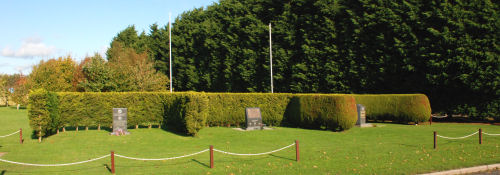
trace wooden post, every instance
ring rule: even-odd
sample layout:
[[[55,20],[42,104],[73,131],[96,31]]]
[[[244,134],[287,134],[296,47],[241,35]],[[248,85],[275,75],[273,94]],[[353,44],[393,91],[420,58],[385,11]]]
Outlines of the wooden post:
[[[214,162],[213,149],[213,145],[210,145],[210,168],[214,168]]]
[[[299,145],[299,141],[297,140],[295,140],[296,152],[296,161],[298,162],[300,160]]]
[[[24,143],[23,142],[22,129],[21,127],[20,129],[20,144]]]
[[[437,145],[437,132],[435,131],[433,132],[434,138],[434,149],[436,149]]]
[[[432,114],[429,120],[430,125],[432,125],[432,117],[433,119]]]
[[[80,130],[79,129],[79,126],[76,126],[76,131]]]
[[[62,130],[63,130],[64,133],[66,131],[64,126]]]
[[[114,155],[114,151],[111,151],[111,173],[114,174],[115,174],[115,168]]]
[[[482,130],[483,129],[479,128],[479,144],[482,144]]]
[[[102,130],[101,129],[101,125],[99,123],[98,125],[98,131]]]

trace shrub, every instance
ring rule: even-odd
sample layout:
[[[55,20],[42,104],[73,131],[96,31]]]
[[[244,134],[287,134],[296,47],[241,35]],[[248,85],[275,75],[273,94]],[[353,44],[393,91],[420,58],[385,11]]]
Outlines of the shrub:
[[[41,89],[37,89],[29,94],[28,101],[29,101],[28,110],[28,117],[30,121],[30,125],[36,133],[37,136],[44,136],[52,133],[55,129],[57,125],[61,122],[59,114],[57,107],[58,103],[57,102],[57,94]],[[38,131],[42,131],[39,134]]]
[[[352,95],[337,95],[315,94],[300,94],[294,96],[287,108],[287,116],[289,119],[290,124],[304,128],[319,129],[324,128],[334,130],[347,130],[354,126],[357,120],[356,104]]]
[[[374,120],[389,120],[399,122],[421,122],[428,121],[431,115],[431,109],[429,101],[426,95],[422,94],[385,94],[381,95],[353,95],[357,103],[365,106],[366,114],[367,119]]]

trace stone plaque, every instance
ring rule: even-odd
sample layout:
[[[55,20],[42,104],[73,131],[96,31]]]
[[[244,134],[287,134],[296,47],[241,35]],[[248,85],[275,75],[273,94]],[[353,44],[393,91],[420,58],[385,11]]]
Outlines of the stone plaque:
[[[129,134],[129,132],[127,130],[127,108],[113,108],[113,132],[110,134],[115,135],[120,135]]]
[[[255,108],[247,108],[245,109],[246,119],[246,130],[259,130],[263,128],[261,113],[259,108],[253,107]]]
[[[357,123],[356,121],[356,125],[360,126],[365,124],[366,122],[366,116],[365,107],[363,105],[359,104],[355,105],[357,106],[358,118]]]

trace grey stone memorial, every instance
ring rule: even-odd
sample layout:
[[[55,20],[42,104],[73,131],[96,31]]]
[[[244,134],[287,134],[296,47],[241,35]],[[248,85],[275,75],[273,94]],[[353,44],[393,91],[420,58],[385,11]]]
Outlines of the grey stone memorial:
[[[366,114],[365,107],[363,105],[359,104],[355,105],[357,106],[358,118],[358,119],[356,123],[356,125],[361,126],[365,125],[366,123]]]
[[[259,130],[263,129],[262,119],[261,114],[260,108],[253,107],[255,108],[247,108],[245,109],[246,119],[246,130]]]
[[[113,108],[113,133],[112,131],[111,135],[123,135],[130,134],[127,130],[127,108]]]

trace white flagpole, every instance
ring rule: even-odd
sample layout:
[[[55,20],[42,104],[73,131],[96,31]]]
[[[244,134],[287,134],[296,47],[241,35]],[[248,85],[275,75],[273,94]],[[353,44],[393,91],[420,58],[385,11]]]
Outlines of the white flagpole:
[[[271,32],[271,23],[269,23],[269,41],[270,57],[270,68],[271,84],[271,93],[273,93],[273,76],[272,61],[272,47]]]
[[[170,91],[172,94],[172,53],[171,49],[172,51],[171,44],[171,13],[169,13],[169,63],[170,79]]]

